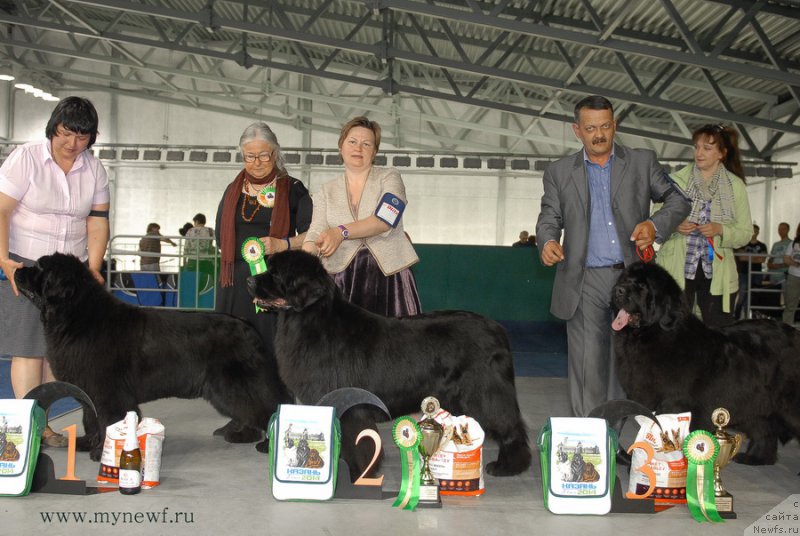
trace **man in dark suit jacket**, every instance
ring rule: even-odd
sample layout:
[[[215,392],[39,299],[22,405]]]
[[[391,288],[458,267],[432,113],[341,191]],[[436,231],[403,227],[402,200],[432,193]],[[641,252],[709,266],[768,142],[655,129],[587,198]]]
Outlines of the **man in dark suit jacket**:
[[[690,211],[690,203],[669,179],[652,151],[628,148],[614,143],[616,125],[611,103],[602,96],[589,96],[576,104],[574,131],[583,144],[584,150],[551,163],[544,173],[544,191],[536,230],[541,260],[547,266],[558,265],[552,295],[551,312],[557,317],[567,320],[568,348],[568,372],[571,405],[575,416],[585,416],[594,408],[610,399],[625,398],[614,371],[611,335],[611,291],[624,266],[639,261],[636,249],[644,250],[657,239],[666,239]],[[662,209],[650,216],[651,202],[663,202]]]

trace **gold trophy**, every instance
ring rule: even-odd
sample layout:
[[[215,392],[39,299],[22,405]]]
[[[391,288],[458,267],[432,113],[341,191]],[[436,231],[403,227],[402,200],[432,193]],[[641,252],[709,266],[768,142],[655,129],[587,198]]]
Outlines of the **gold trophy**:
[[[421,434],[419,449],[422,460],[419,497],[418,507],[442,507],[439,492],[438,480],[431,474],[429,463],[430,459],[438,449],[444,435],[444,427],[432,418],[440,409],[440,402],[435,397],[428,397],[422,400],[421,409],[424,415],[423,419],[418,422]]]
[[[731,435],[723,429],[730,421],[730,414],[728,410],[724,408],[717,408],[712,414],[712,422],[717,428],[715,435],[720,447],[719,453],[714,463],[714,481],[715,499],[716,507],[720,517],[728,519],[735,519],[737,516],[733,509],[733,496],[725,489],[720,478],[720,472],[738,452],[741,446],[742,440],[742,434]]]

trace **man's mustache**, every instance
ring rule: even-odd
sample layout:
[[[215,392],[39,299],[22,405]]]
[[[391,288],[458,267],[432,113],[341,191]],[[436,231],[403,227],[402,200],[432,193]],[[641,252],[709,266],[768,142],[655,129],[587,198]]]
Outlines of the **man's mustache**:
[[[594,138],[592,139],[592,143],[593,145],[606,143],[607,142],[607,138],[605,137],[600,137],[598,138]]]

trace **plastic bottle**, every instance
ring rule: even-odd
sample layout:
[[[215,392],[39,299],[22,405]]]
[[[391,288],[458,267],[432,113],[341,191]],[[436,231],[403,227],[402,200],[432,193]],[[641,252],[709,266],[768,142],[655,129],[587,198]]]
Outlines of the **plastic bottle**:
[[[136,412],[131,411],[126,413],[126,436],[123,449],[120,455],[119,466],[119,491],[123,494],[131,495],[141,492],[142,475],[142,458],[137,436],[136,432],[138,419]]]

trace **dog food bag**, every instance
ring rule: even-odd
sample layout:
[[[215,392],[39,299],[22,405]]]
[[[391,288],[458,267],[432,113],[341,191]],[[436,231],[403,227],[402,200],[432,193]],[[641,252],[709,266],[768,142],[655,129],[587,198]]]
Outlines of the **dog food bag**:
[[[677,504],[686,503],[686,480],[688,464],[682,449],[683,441],[689,433],[691,412],[676,414],[664,414],[656,416],[661,429],[650,419],[641,415],[634,418],[640,427],[635,441],[647,443],[653,447],[654,455],[649,465],[656,477],[655,488],[651,495],[657,504]],[[649,477],[640,469],[647,464],[647,456],[643,449],[633,449],[628,491],[641,495],[646,493],[650,485]]]
[[[445,428],[445,435],[439,449],[430,459],[430,467],[432,475],[439,480],[440,495],[454,495],[477,496],[484,494],[484,483],[482,469],[483,445],[485,434],[478,422],[473,418],[466,416],[455,417],[445,411],[441,411],[433,417]]]
[[[160,470],[162,453],[165,436],[165,428],[159,420],[145,417],[139,423],[137,429],[137,436],[142,456],[142,468],[143,472],[142,487],[147,490],[160,484]],[[125,422],[122,420],[107,427],[105,443],[101,457],[97,481],[117,483],[119,475],[119,462],[120,454],[123,448],[126,434]]]

